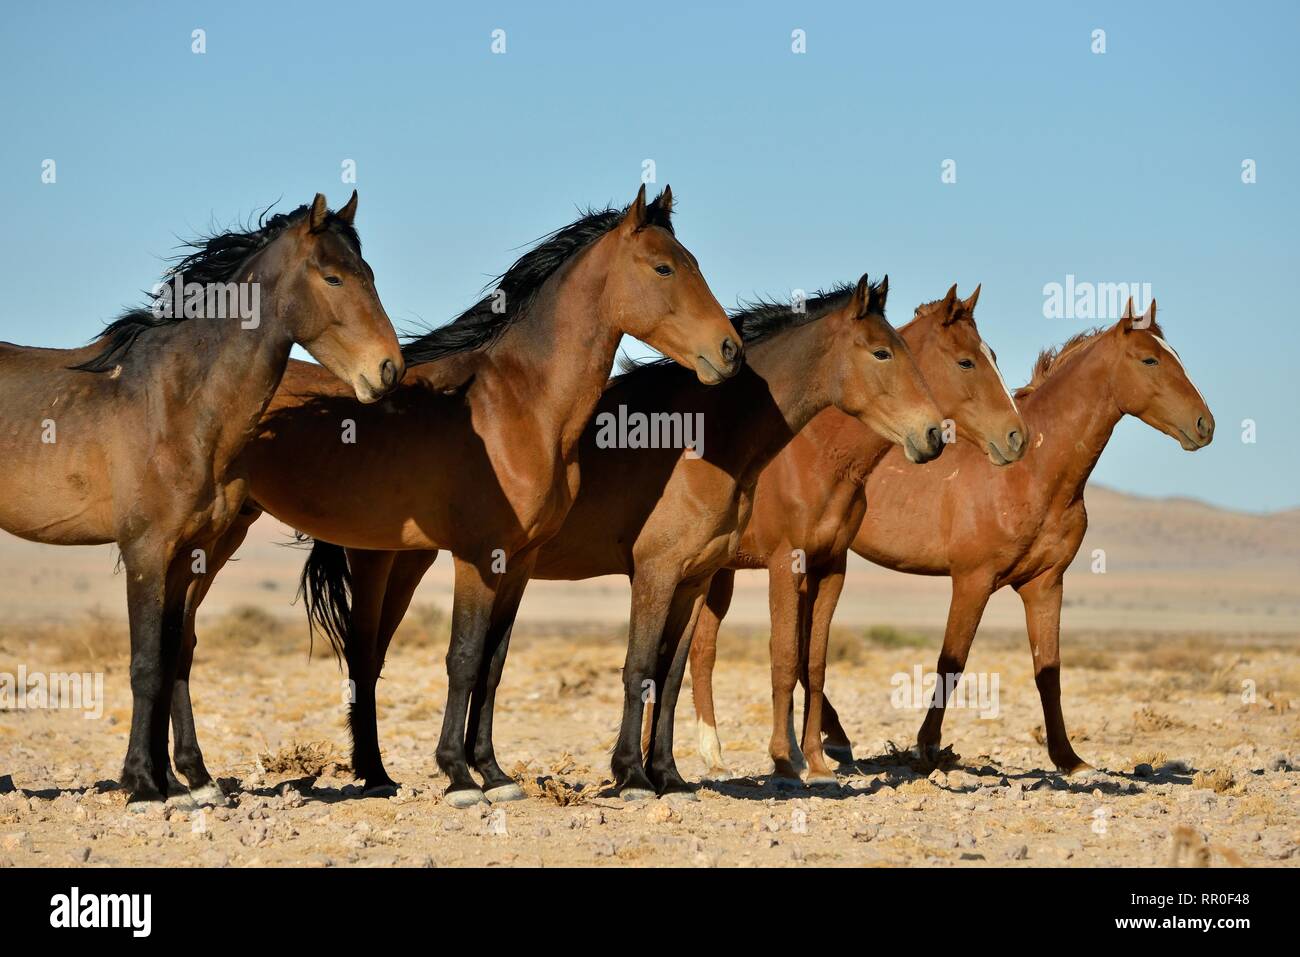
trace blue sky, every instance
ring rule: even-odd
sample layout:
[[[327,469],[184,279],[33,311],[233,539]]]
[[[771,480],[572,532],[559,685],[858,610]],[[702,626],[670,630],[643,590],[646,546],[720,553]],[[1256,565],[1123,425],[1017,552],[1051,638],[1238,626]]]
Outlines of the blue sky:
[[[647,158],[679,198],[678,228],[723,303],[888,272],[895,322],[957,281],[963,293],[983,282],[978,318],[1011,384],[1024,382],[1035,353],[1090,323],[1043,317],[1043,285],[1054,281],[1151,282],[1166,330],[1219,420],[1215,444],[1193,456],[1133,419],[1122,423],[1094,478],[1143,495],[1187,495],[1252,511],[1297,506],[1300,454],[1292,437],[1300,337],[1291,301],[1299,251],[1297,3],[1170,3],[685,4],[176,3],[48,4],[9,9],[0,36],[3,105],[0,339],[40,345],[76,345],[156,279],[176,240],[279,200],[291,208],[323,190],[337,206],[348,196],[340,164],[355,159],[361,200],[358,224],[386,306],[398,326],[448,319],[528,241],[572,219],[576,206],[630,201]],[[1255,419],[1259,441],[1242,444],[1240,422]],[[206,30],[207,53],[191,53],[191,31]],[[1241,183],[1241,162],[1256,160],[1258,182]],[[41,162],[57,161],[57,183],[41,183]],[[939,181],[943,160],[956,160],[957,183]],[[791,53],[792,30],[806,31],[807,53]],[[505,30],[506,54],[490,52],[492,30]],[[1093,30],[1106,30],[1106,53],[1091,53]]]

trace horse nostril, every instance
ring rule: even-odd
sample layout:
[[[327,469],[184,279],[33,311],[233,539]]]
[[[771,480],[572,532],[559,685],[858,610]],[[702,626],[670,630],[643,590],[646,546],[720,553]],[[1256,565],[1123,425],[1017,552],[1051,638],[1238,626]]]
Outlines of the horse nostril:
[[[1203,415],[1198,418],[1196,423],[1198,434],[1203,437],[1208,436],[1210,430]]]
[[[942,444],[942,431],[936,426],[932,426],[926,431],[926,435],[929,445],[930,451],[935,451],[941,448]]]
[[[1008,449],[1013,453],[1019,449],[1022,443],[1022,437],[1018,430],[1013,430],[1007,435]]]
[[[737,359],[740,350],[738,344],[731,338],[729,337],[724,339],[721,345],[720,350],[722,357],[726,362],[731,363]]]
[[[390,359],[385,359],[381,365],[380,371],[382,384],[386,389],[390,389],[394,387],[398,380],[398,374],[396,364]]]

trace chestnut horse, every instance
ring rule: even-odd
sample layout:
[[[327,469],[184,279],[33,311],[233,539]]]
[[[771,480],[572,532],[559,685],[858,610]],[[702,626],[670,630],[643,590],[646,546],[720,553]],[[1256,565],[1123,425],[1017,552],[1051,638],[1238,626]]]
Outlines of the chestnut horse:
[[[700,749],[712,771],[724,771],[713,711],[711,679],[718,629],[731,600],[735,568],[767,568],[770,594],[773,725],[770,750],[778,781],[797,781],[805,759],[808,785],[831,784],[836,779],[822,757],[820,717],[830,626],[843,583],[848,549],[867,509],[866,477],[890,449],[890,443],[834,409],[817,416],[764,471],[758,484],[753,516],[731,565],[715,574],[699,617],[690,653]],[[948,440],[964,439],[998,466],[1006,466],[1023,455],[1025,427],[998,370],[993,352],[981,339],[973,316],[980,289],[960,301],[954,284],[943,299],[918,307],[913,320],[900,330],[938,404],[948,418]],[[806,687],[802,757],[794,738],[792,693],[799,676]]]
[[[742,342],[706,284],[694,256],[675,238],[671,222],[671,190],[647,204],[644,185],[629,209],[593,212],[544,239],[506,271],[489,295],[450,324],[433,331],[403,348],[410,370],[406,384],[374,411],[357,411],[311,366],[294,363],[247,453],[252,499],[262,508],[309,536],[350,548],[378,550],[380,563],[352,570],[356,626],[373,630],[382,605],[383,581],[401,549],[448,549],[455,561],[455,592],[448,666],[449,688],[437,761],[450,780],[446,800],[456,806],[520,799],[523,791],[498,765],[491,743],[491,701],[506,655],[506,625],[514,616],[540,545],[560,527],[579,489],[578,443],[605,385],[622,335],[634,335],[689,369],[705,385],[717,384],[743,367]],[[347,622],[327,616],[324,589],[349,587],[341,547],[337,564],[306,583],[319,622],[338,640]],[[354,712],[373,714],[375,675],[349,661],[357,691]],[[218,563],[233,553],[255,515],[249,512],[223,544]],[[371,786],[391,786],[381,766],[359,763],[354,768]],[[195,760],[199,750],[188,720],[188,737],[177,742],[177,762]],[[373,716],[367,725],[352,721],[362,754],[374,732]],[[206,587],[191,602],[187,633],[192,647],[194,613]]]
[[[884,319],[887,280],[873,287],[864,275],[859,283],[807,301],[803,313],[786,304],[763,304],[734,316],[747,345],[747,367],[722,389],[703,389],[674,367],[656,362],[619,375],[608,386],[578,448],[582,482],[575,504],[559,532],[541,548],[532,576],[547,579],[578,579],[609,574],[627,574],[632,580],[631,624],[624,673],[625,700],[621,729],[612,762],[617,790],[628,800],[685,789],[672,755],[672,718],[695,614],[710,576],[732,557],[749,516],[754,487],[764,466],[819,411],[833,405],[905,449],[906,457],[923,462],[941,452],[940,417],[904,343]],[[346,656],[356,680],[374,683],[391,637],[435,551],[383,555],[349,550],[355,606],[352,629],[346,631]],[[354,766],[384,775],[374,728],[374,694],[366,688],[367,714],[354,711]],[[330,546],[316,543],[305,578],[339,566]],[[619,441],[618,426],[639,420],[651,430],[645,441]],[[486,690],[476,727],[490,734],[495,683]],[[653,702],[648,768],[642,760],[643,704]],[[503,643],[508,639],[513,617],[500,623]],[[654,422],[677,425],[678,431],[667,436]],[[684,438],[691,423],[699,424],[689,443]]]
[[[1212,441],[1215,419],[1156,322],[1156,302],[1135,320],[1131,300],[1123,318],[1113,327],[1075,336],[1058,349],[1041,353],[1029,383],[1015,394],[1027,427],[1028,451],[1017,467],[999,471],[977,468],[980,449],[963,442],[949,452],[940,468],[906,469],[888,454],[866,483],[870,507],[851,547],[865,558],[898,571],[952,577],[952,596],[943,645],[938,661],[936,695],[918,736],[918,751],[932,758],[939,746],[945,701],[942,689],[952,687],[963,671],[984,608],[993,591],[1010,584],[1024,603],[1035,677],[1043,708],[1049,756],[1056,767],[1068,773],[1088,769],[1070,744],[1061,710],[1059,637],[1064,575],[1079,550],[1087,525],[1083,494],[1089,477],[1120,418],[1129,414],[1177,440],[1185,450],[1196,451]],[[822,721],[827,751],[852,761],[850,741],[831,703],[823,697]]]
[[[322,195],[291,213],[275,215],[250,232],[230,232],[191,244],[194,250],[171,269],[150,305],[121,315],[87,348],[64,350],[0,346],[0,528],[32,541],[65,545],[118,544],[127,573],[133,705],[129,744],[121,782],[134,809],[166,796],[167,722],[177,672],[186,589],[245,501],[248,482],[239,457],[283,375],[292,345],[298,342],[347,385],[348,403],[375,401],[398,384],[404,363],[353,226],[356,192],[344,208],[331,214]],[[200,779],[195,798],[210,801],[219,794]]]

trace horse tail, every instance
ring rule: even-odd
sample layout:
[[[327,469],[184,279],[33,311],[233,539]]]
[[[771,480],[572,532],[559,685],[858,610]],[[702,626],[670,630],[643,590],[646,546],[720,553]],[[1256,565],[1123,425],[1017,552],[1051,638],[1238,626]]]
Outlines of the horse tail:
[[[343,661],[347,637],[351,626],[351,603],[352,583],[345,548],[318,540],[312,540],[311,551],[302,571],[298,596],[304,598],[308,617],[309,633],[313,639],[318,628],[328,638],[337,660]]]

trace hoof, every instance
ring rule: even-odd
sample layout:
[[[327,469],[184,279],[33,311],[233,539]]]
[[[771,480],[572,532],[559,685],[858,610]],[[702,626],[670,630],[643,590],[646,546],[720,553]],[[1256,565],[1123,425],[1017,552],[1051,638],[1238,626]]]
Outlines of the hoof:
[[[639,787],[627,787],[619,792],[619,797],[626,802],[632,802],[649,800],[656,797],[656,793],[650,789]]]
[[[362,798],[390,798],[395,797],[399,789],[397,784],[390,782],[379,783],[365,787],[362,793]]]
[[[1086,777],[1097,772],[1096,768],[1086,762],[1081,760],[1071,767],[1057,767],[1061,772],[1068,777]]]
[[[855,762],[852,750],[851,745],[825,745],[822,752],[829,758],[840,764],[851,764]]]
[[[526,795],[522,787],[517,782],[511,782],[506,784],[490,788],[482,793],[489,803],[496,804],[524,800]]]
[[[838,786],[838,779],[832,774],[810,774],[804,782],[809,787],[833,787]]]
[[[199,788],[189,791],[188,795],[191,801],[200,806],[206,805],[217,806],[223,806],[227,803],[225,794],[215,782],[211,782]]]
[[[774,775],[770,782],[779,790],[787,791],[794,790],[803,789],[804,783],[799,777],[779,776]]]
[[[704,779],[709,780],[730,780],[736,776],[734,771],[725,765],[721,766],[709,767],[704,774]]]
[[[664,793],[660,799],[666,801],[671,804],[680,803],[691,803],[701,801],[698,795],[694,790],[675,790]]]
[[[167,793],[168,797],[175,797],[188,794],[190,793],[189,789],[177,779],[173,772],[169,769],[167,773]]]
[[[143,799],[141,800],[129,801],[126,806],[128,814],[143,815],[154,813],[159,813],[165,808],[166,804],[164,801],[155,799]]]
[[[481,790],[477,788],[468,788],[445,793],[443,799],[445,803],[452,807],[461,809],[472,807],[486,802],[486,798]]]

